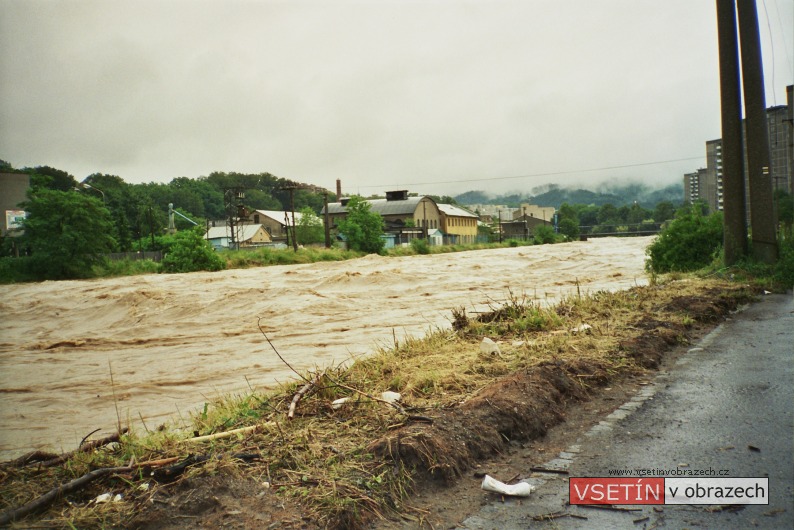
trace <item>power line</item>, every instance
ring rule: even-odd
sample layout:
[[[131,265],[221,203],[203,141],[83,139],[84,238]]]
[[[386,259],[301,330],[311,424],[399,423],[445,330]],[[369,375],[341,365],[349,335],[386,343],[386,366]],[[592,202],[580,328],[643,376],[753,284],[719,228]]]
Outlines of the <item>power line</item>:
[[[419,182],[395,184],[371,185],[361,185],[360,188],[384,188],[404,186],[414,186],[480,182],[484,182],[530,178],[555,176],[620,169],[657,165],[679,162],[697,160],[703,160],[703,156],[692,157],[659,161],[638,163],[622,165],[583,169],[518,175],[514,176],[490,177],[467,179],[459,179],[443,181],[429,182]]]

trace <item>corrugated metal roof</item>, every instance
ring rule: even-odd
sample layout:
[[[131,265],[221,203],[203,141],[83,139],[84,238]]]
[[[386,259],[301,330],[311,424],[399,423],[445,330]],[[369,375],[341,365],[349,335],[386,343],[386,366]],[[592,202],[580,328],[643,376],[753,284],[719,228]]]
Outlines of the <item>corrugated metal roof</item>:
[[[278,211],[260,210],[256,210],[251,214],[256,213],[266,216],[283,225],[285,220],[285,213],[287,217],[294,225],[295,221],[292,220],[292,212]],[[295,219],[299,224],[303,215],[299,212],[295,212]]]
[[[236,239],[241,242],[246,241],[254,237],[258,230],[264,225],[258,224],[250,225],[249,223],[244,225],[238,225],[235,235]],[[216,239],[231,238],[231,232],[230,227],[226,226],[220,227],[212,227],[207,231],[206,239]]]
[[[446,204],[441,204],[437,204],[440,211],[445,214],[449,216],[464,217],[470,217],[477,218],[477,215],[469,211],[454,205]]]
[[[371,211],[378,213],[382,216],[395,215],[413,215],[416,211],[424,196],[409,197],[405,200],[397,200],[389,201],[385,199],[378,199],[366,200],[371,206]],[[329,203],[328,210],[330,214],[339,214],[347,212],[347,207],[343,206],[338,202],[334,203]]]

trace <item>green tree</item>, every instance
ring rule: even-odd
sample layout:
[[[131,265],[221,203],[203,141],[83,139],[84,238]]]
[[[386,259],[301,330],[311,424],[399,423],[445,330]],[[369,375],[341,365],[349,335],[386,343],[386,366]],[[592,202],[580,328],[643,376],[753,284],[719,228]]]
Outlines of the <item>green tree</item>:
[[[579,229],[579,221],[578,214],[575,208],[566,202],[561,205],[558,213],[559,221],[559,231],[571,240],[577,240],[580,234]]]
[[[101,200],[78,192],[38,189],[31,192],[28,200],[22,205],[27,214],[24,224],[24,233],[23,240],[30,250],[32,272],[37,276],[48,279],[63,279],[91,277],[92,267],[104,260],[104,254],[116,250],[117,244],[112,235],[114,228],[110,213]]]
[[[64,191],[70,191],[78,184],[73,176],[65,171],[47,166],[37,166],[36,168],[24,170],[31,173],[31,187],[42,187],[55,190]]]
[[[639,224],[641,223],[650,216],[650,212],[635,202],[628,210],[626,221],[630,224]]]
[[[350,249],[371,253],[381,253],[386,242],[381,238],[385,224],[381,215],[376,212],[372,212],[370,203],[359,196],[352,196],[347,205],[347,217],[338,223],[339,232],[345,235]]]
[[[224,269],[226,265],[225,261],[216,253],[209,242],[204,237],[204,229],[200,227],[193,228],[179,232],[173,235],[173,240],[161,263],[164,271],[171,273],[180,273],[204,270],[209,271],[215,271]]]
[[[658,203],[655,207],[652,215],[654,222],[658,223],[662,223],[668,220],[673,218],[675,214],[675,207],[672,202],[668,201],[663,201]]]
[[[315,244],[324,242],[325,238],[325,232],[323,222],[309,206],[300,209],[300,218],[296,224],[297,240],[299,244]]]
[[[618,209],[613,205],[608,203],[603,205],[602,205],[598,212],[597,216],[597,220],[599,224],[611,224],[615,222],[619,217]]]

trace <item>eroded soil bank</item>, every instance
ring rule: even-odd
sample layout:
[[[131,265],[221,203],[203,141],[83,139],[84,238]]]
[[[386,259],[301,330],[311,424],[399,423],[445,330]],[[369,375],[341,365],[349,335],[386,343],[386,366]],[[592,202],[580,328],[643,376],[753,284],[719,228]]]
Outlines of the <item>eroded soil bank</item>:
[[[577,414],[579,407],[601,399],[607,386],[613,389],[631,385],[659,363],[665,354],[702,333],[751,296],[741,285],[688,280],[572,299],[540,312],[532,304],[480,313],[464,322],[456,318],[455,329],[363,360],[348,369],[335,371],[301,401],[296,420],[285,420],[286,411],[300,383],[271,397],[255,397],[255,408],[237,406],[233,424],[216,419],[197,430],[197,435],[250,424],[261,427],[232,438],[186,446],[184,440],[164,440],[159,444],[131,438],[92,457],[87,463],[77,456],[62,468],[2,467],[4,512],[44,493],[51,485],[101,466],[132,466],[58,500],[44,515],[21,520],[20,525],[50,521],[65,527],[67,521],[80,527],[123,525],[140,528],[361,528],[378,520],[383,528],[431,528],[445,520],[438,514],[455,499],[444,494],[449,486],[480,464],[528,441],[542,441],[550,428]],[[359,387],[369,396],[395,383],[394,372],[404,371],[399,382],[405,409],[401,414],[354,392],[355,402],[336,410],[330,400]],[[141,462],[171,456],[180,462],[172,474],[135,467],[131,454]],[[501,345],[501,353],[484,352],[478,347],[483,336],[493,337]],[[98,505],[91,499],[106,491],[124,498],[117,504]],[[416,381],[423,372],[440,373],[430,386]],[[435,503],[427,507],[407,492],[418,491]],[[9,494],[16,488],[25,494]]]

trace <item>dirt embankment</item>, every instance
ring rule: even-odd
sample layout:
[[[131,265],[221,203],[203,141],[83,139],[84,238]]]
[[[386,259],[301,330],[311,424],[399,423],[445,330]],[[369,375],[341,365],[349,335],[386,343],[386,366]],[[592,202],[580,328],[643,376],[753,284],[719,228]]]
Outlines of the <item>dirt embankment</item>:
[[[367,444],[367,451],[387,467],[413,469],[414,491],[422,491],[422,501],[386,497],[381,505],[371,506],[364,502],[354,503],[328,517],[318,517],[313,508],[292,496],[248,495],[260,486],[247,478],[236,477],[200,479],[192,476],[166,496],[171,507],[153,506],[135,520],[148,529],[207,527],[223,524],[243,526],[277,524],[279,528],[362,528],[374,523],[374,528],[434,528],[456,523],[456,514],[465,515],[470,507],[445,490],[480,463],[508,451],[511,446],[542,439],[551,428],[563,422],[578,405],[600,396],[605,386],[620,386],[624,379],[658,367],[665,354],[712,328],[740,305],[751,300],[753,293],[745,287],[725,285],[704,287],[676,284],[661,288],[648,287],[629,291],[621,301],[610,298],[600,321],[595,313],[587,315],[595,334],[610,333],[617,337],[614,347],[604,352],[581,352],[569,332],[564,333],[557,354],[550,359],[508,374],[465,398],[458,404],[446,404],[426,413],[433,422],[416,421],[390,430]],[[570,317],[571,307],[561,305],[555,311]],[[503,345],[515,339],[511,332],[501,337]],[[500,317],[497,312],[480,316],[481,321]],[[184,524],[177,517],[192,517],[190,525]],[[621,330],[607,331],[610,322]]]
[[[563,421],[574,405],[598,397],[604,385],[620,385],[622,379],[656,367],[666,352],[703,331],[751,296],[746,289],[736,285],[684,281],[662,286],[639,287],[611,294],[603,292],[567,301],[541,312],[532,304],[480,314],[473,319],[456,318],[457,331],[395,346],[395,350],[338,371],[301,402],[299,417],[284,423],[284,413],[299,385],[281,395],[256,398],[237,405],[235,423],[250,418],[262,428],[228,441],[202,446],[204,457],[185,456],[183,444],[153,451],[147,443],[130,439],[103,458],[127,459],[130,452],[149,459],[175,454],[180,461],[172,473],[122,475],[121,479],[110,479],[68,496],[70,505],[55,509],[85,526],[113,523],[151,529],[207,527],[360,528],[382,516],[409,519],[418,527],[444,520],[434,511],[445,500],[442,493],[429,505],[418,505],[407,493],[411,490],[439,493],[482,460],[504,452],[510,445],[540,438],[553,426]],[[356,399],[356,406],[334,410],[329,401],[354,388],[365,388],[368,395],[398,381],[403,394],[405,413],[396,416],[367,399]],[[4,491],[15,481],[32,489],[37,479],[46,479],[40,490],[55,479],[29,467],[22,470],[3,469]],[[106,490],[124,495],[124,502],[105,509],[92,504],[91,499]],[[502,353],[477,352],[482,336],[494,337],[502,347]],[[228,420],[209,422],[210,433],[228,427]],[[423,378],[424,373],[439,372],[433,382]],[[444,374],[442,363],[451,366],[450,374]]]
[[[246,270],[0,286],[0,424],[0,459],[13,458],[30,449],[69,450],[96,428],[107,434],[120,420],[138,429],[152,429],[169,419],[183,417],[220,394],[268,387],[294,377],[263,340],[258,323],[298,370],[335,364],[372,352],[375,344],[388,344],[407,335],[421,335],[435,326],[449,327],[450,309],[463,306],[470,312],[487,310],[503,301],[511,290],[541,302],[553,302],[568,293],[623,289],[645,283],[644,252],[650,238],[603,238],[586,242],[400,258],[369,257],[348,262],[260,268]]]

